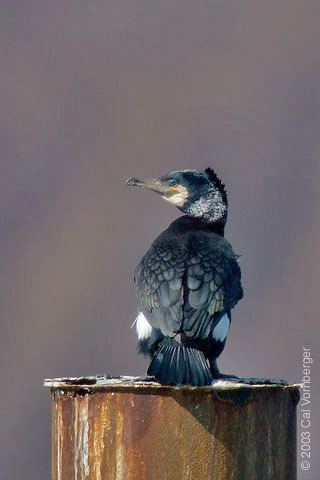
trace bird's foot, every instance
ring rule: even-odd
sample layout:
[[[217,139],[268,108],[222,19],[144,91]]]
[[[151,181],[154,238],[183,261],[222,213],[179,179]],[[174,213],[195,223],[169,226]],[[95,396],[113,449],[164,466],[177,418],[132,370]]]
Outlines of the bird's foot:
[[[253,385],[288,385],[288,384],[285,380],[279,379],[274,379],[243,377],[238,377],[232,374],[221,374],[220,372],[215,374],[212,383],[212,385],[222,380],[230,382]]]
[[[240,378],[235,375],[231,374],[223,374],[219,372],[220,373],[215,374],[215,375],[212,382],[212,384],[218,383],[217,382],[222,380],[232,382],[238,382]]]

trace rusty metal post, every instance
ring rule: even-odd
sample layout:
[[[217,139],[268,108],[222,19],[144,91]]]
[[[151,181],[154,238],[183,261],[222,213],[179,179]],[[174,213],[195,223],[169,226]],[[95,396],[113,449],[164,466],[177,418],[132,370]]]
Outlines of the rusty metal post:
[[[112,379],[98,377],[45,380],[45,386],[50,387],[52,394],[53,419],[52,480],[181,480],[254,480],[296,480],[296,406],[299,396],[298,386],[275,383],[233,383],[222,381],[212,387],[162,386],[156,383],[131,377]]]

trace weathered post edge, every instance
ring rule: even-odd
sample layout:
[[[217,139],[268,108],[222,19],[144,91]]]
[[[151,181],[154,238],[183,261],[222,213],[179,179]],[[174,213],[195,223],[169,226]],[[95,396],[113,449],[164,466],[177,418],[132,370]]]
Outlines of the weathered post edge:
[[[89,377],[83,378],[46,379],[43,384],[51,389],[52,399],[52,480],[104,479],[113,480],[208,479],[222,480],[237,479],[277,479],[296,480],[296,406],[299,400],[299,385],[288,385],[283,382],[260,379],[241,379],[241,383],[220,381],[210,387],[166,386],[138,377]]]

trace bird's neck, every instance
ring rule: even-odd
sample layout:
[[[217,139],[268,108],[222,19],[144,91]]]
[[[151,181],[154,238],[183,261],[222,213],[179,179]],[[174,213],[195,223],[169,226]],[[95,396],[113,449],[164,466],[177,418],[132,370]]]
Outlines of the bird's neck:
[[[215,222],[209,221],[203,218],[197,218],[187,215],[185,215],[178,218],[171,224],[170,228],[177,229],[180,231],[186,231],[184,230],[194,229],[205,230],[213,232],[223,237],[224,235],[225,222]]]
[[[211,226],[214,231],[223,231],[227,219],[228,207],[227,199],[223,195],[218,189],[214,188],[208,190],[205,194],[201,194],[197,199],[190,199],[181,209],[187,216],[196,219]]]
[[[219,222],[214,222],[207,224],[209,229],[214,232],[224,237],[224,235],[225,223]]]

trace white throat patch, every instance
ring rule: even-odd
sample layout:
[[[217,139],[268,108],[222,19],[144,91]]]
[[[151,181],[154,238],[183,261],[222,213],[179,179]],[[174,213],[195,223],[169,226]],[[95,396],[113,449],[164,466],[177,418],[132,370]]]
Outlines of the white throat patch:
[[[177,188],[178,191],[169,197],[162,196],[164,197],[161,198],[163,198],[170,203],[178,207],[182,207],[186,202],[188,199],[188,192],[187,188],[181,185],[178,185]]]

